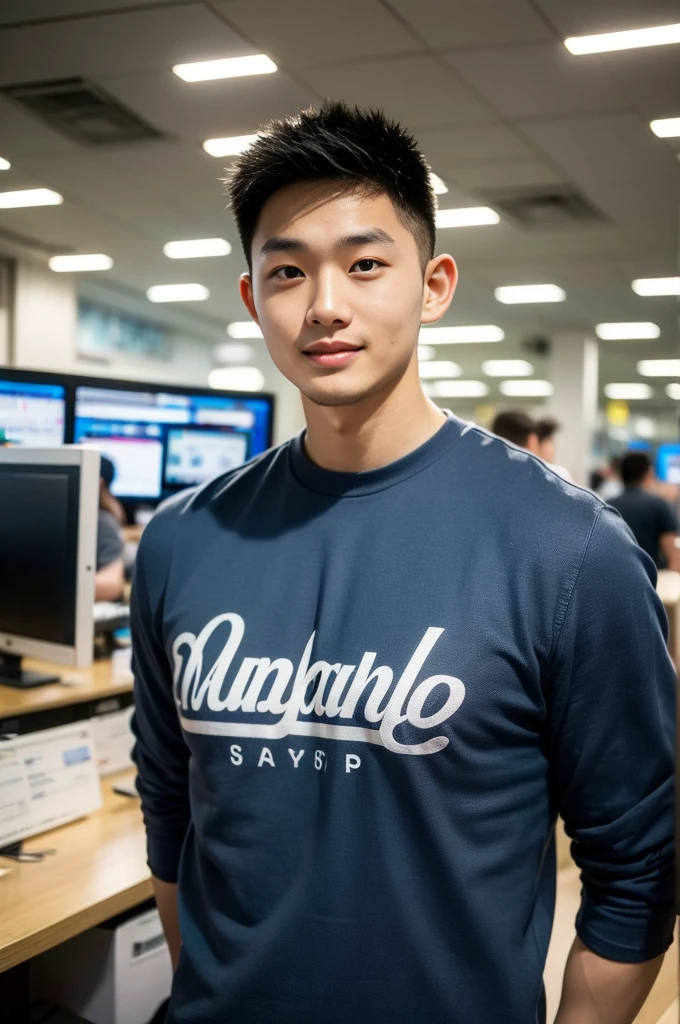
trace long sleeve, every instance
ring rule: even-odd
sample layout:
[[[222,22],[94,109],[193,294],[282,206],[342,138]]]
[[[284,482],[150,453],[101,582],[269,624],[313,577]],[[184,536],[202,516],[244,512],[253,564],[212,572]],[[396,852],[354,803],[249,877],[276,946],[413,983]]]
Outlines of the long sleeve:
[[[171,669],[160,639],[160,611],[152,608],[145,558],[146,553],[145,536],[139,549],[131,605],[132,657],[135,708],[131,726],[136,739],[132,758],[138,767],[137,787],[140,794],[147,835],[148,864],[153,874],[164,882],[176,882],[180,855],[190,818],[188,787],[188,766],[189,752],[182,736],[173,695]]]
[[[556,629],[558,636],[546,690],[549,712],[549,747],[555,796],[572,842],[572,854],[583,875],[582,903],[577,919],[577,931],[584,944],[599,955],[617,962],[642,962],[660,955],[671,943],[674,920],[674,763],[675,675],[665,644],[667,621],[654,587],[656,573],[650,559],[640,550],[616,512],[603,507],[594,526],[574,584],[565,595]]]

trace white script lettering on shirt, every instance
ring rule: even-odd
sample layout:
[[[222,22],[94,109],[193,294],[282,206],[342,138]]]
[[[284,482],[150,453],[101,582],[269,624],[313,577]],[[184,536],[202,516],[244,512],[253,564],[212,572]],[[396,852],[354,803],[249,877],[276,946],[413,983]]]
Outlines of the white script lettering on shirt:
[[[229,685],[224,684],[245,634],[245,621],[236,612],[215,616],[197,635],[186,631],[176,638],[172,647],[175,696],[184,730],[213,735],[282,739],[288,736],[313,736],[378,744],[395,753],[421,755],[435,753],[447,747],[449,738],[440,734],[417,744],[401,743],[394,732],[403,722],[418,730],[430,730],[444,724],[460,707],[466,694],[462,680],[450,675],[432,675],[417,684],[417,677],[445,629],[429,627],[395,684],[393,669],[383,665],[375,667],[376,652],[365,652],[357,666],[319,661],[309,664],[316,634],[312,632],[297,667],[287,658],[244,657]],[[206,644],[218,631],[229,627],[229,633],[217,658],[204,674],[203,661]],[[322,717],[340,720],[353,718],[364,691],[368,694],[363,713],[367,725],[343,725],[318,720]],[[448,691],[444,703],[431,713],[424,711],[429,697],[440,685]],[[257,713],[278,718],[274,723],[239,721],[239,713]],[[192,717],[204,708],[221,715],[220,720]],[[314,715],[313,719],[300,721],[298,715]],[[311,695],[306,694],[313,683]]]

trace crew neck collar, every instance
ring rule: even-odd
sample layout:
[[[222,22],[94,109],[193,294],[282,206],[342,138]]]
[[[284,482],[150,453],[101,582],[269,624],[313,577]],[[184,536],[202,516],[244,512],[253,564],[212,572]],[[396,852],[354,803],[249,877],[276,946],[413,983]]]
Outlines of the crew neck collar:
[[[304,487],[322,494],[339,497],[358,497],[386,489],[424,470],[453,446],[465,430],[466,424],[448,410],[444,410],[446,417],[438,431],[422,445],[398,460],[376,469],[360,472],[339,472],[320,468],[309,459],[304,446],[305,430],[293,438],[290,444],[290,463],[293,474]]]

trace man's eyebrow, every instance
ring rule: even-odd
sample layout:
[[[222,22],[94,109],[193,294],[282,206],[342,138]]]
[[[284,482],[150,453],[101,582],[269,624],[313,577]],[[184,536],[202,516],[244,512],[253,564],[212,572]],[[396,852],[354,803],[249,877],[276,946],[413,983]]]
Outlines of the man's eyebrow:
[[[381,229],[376,227],[363,232],[347,235],[338,240],[334,247],[338,251],[342,249],[374,244],[378,243],[389,245],[394,245],[395,241],[388,233]]]
[[[260,256],[262,257],[271,253],[284,252],[294,252],[309,251],[309,246],[301,240],[288,237],[273,236],[264,242],[260,250]]]

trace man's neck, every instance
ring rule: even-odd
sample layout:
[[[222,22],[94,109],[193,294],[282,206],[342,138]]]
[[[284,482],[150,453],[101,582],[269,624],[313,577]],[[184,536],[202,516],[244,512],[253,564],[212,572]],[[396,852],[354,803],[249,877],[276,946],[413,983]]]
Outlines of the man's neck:
[[[389,464],[405,456],[429,440],[442,427],[446,415],[425,396],[419,383],[402,380],[388,397],[372,397],[351,406],[321,407],[302,396],[307,426],[305,449],[310,459],[322,468],[338,472],[359,472],[373,470]]]

